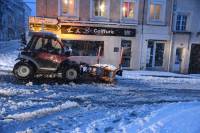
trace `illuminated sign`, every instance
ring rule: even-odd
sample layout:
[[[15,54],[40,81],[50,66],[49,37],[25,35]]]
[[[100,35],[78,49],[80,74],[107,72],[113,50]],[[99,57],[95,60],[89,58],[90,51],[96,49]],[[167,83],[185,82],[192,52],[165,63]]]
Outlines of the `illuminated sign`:
[[[35,17],[29,17],[29,24],[32,24],[30,23],[35,24],[40,24],[53,25],[57,25],[58,24],[58,20],[56,19],[49,18]]]
[[[118,36],[131,37],[135,37],[136,35],[136,29],[117,28],[100,27],[81,26],[72,26],[64,25],[62,26],[61,27],[61,33],[64,34],[75,34],[86,35],[90,35],[107,36]]]

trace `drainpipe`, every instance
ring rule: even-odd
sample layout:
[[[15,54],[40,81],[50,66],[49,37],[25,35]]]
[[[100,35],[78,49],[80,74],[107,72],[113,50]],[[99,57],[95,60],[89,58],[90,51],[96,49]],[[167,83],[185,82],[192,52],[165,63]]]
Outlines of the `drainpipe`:
[[[171,19],[170,22],[170,32],[171,38],[170,36],[171,40],[170,45],[169,56],[168,67],[168,71],[170,71],[171,61],[173,61],[173,52],[174,38],[173,30],[174,26],[173,28],[174,24],[173,26],[174,16],[174,4],[175,0],[172,0],[172,5],[171,3],[172,9],[172,10],[170,18]]]

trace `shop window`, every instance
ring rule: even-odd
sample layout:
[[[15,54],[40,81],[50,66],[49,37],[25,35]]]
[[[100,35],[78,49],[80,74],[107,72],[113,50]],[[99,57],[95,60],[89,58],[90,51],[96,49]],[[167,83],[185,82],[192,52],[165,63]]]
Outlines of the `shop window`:
[[[128,0],[130,1],[124,0],[122,9],[123,13],[122,11],[123,17],[124,18],[126,18],[133,19],[135,15],[135,2],[131,0],[132,1]]]
[[[97,56],[99,48],[101,47],[101,51],[100,55],[103,56],[104,52],[104,42],[102,41],[89,41],[73,40],[63,40],[63,42],[64,44],[72,49],[72,56]]]
[[[176,31],[186,31],[187,21],[187,15],[177,15],[176,24]]]
[[[122,40],[121,42],[121,46],[124,50],[122,57],[122,67],[129,68],[130,68],[131,63],[131,59],[132,53],[131,54],[132,48],[131,50],[132,44],[131,40]]]
[[[161,67],[163,66],[164,53],[165,43],[161,42],[153,41],[149,41],[148,43],[147,50],[146,63],[146,67],[150,68]]]
[[[62,15],[71,16],[76,16],[76,10],[77,2],[76,1],[78,0],[61,0],[61,5]]]

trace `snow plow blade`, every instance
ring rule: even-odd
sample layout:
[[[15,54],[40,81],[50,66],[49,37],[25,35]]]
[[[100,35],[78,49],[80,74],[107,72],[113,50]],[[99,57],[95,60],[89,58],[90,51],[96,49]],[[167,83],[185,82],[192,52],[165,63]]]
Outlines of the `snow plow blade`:
[[[89,66],[88,66],[85,72],[92,77],[104,82],[111,83],[113,82],[117,74],[121,74],[122,76],[122,70],[119,69],[112,65],[104,64],[97,64]]]

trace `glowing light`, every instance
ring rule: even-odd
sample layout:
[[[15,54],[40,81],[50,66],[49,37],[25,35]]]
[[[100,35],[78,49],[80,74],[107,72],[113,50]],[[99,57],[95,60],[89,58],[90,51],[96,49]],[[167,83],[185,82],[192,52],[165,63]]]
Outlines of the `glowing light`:
[[[73,4],[73,0],[64,0],[64,2],[66,5],[69,4]]]
[[[126,11],[126,7],[124,7],[122,9],[124,13]]]
[[[68,0],[64,0],[64,3],[67,4],[68,4]]]
[[[105,5],[103,4],[101,5],[100,5],[99,9],[102,11],[106,10],[105,9]]]

